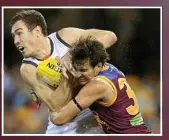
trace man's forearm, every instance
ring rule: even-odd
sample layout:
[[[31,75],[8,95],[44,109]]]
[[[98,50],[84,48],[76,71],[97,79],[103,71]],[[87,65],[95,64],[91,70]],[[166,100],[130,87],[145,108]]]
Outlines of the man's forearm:
[[[41,88],[37,87],[34,89],[34,93],[35,92],[37,97],[44,103],[48,106],[50,110],[54,111],[58,111],[59,109],[58,105],[57,104],[57,99],[52,98],[52,93],[53,95],[52,91],[53,92],[50,88],[44,87],[42,86]]]
[[[58,125],[62,125],[72,120],[80,111],[77,107],[72,100],[68,103],[68,104],[63,107],[57,112],[50,112],[50,120],[51,120],[53,124]]]
[[[117,37],[114,32],[105,30],[93,29],[89,29],[85,31],[88,31],[86,32],[86,36],[93,36],[97,40],[102,43],[105,48],[109,48],[110,47],[117,41]]]

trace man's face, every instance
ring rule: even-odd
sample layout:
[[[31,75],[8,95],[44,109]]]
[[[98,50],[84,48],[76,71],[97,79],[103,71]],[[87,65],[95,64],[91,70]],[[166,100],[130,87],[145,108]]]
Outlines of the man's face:
[[[23,21],[21,20],[17,21],[12,27],[12,31],[11,32],[14,39],[14,44],[15,44],[17,49],[21,52],[24,57],[28,57],[33,56],[34,52],[36,52],[36,41],[37,43],[36,38],[37,38],[36,35],[33,31],[34,30],[30,31],[29,31],[27,27]]]
[[[93,68],[91,64],[90,63],[89,59],[85,59],[87,60],[79,60],[78,63],[74,64],[74,66],[76,70],[77,71],[79,76],[78,78],[78,82],[82,85],[84,85],[90,81],[93,77],[97,76],[99,72],[101,69],[97,64],[94,68]]]

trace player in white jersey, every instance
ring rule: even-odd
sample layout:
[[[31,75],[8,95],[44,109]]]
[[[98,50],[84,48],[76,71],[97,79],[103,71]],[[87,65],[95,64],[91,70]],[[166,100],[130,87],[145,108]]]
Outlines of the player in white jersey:
[[[102,30],[95,29],[91,29],[85,30],[77,28],[70,28],[72,27],[62,29],[57,32],[51,34],[47,37],[47,26],[44,18],[42,14],[37,11],[33,10],[24,10],[19,12],[12,18],[11,23],[11,31],[16,47],[22,54],[24,58],[20,70],[21,75],[23,79],[34,91],[32,95],[36,102],[42,102],[48,105],[49,109],[56,112],[64,105],[62,101],[60,104],[60,100],[65,100],[65,104],[70,101],[72,97],[72,88],[67,86],[66,82],[60,84],[59,88],[60,88],[59,92],[63,92],[65,94],[58,94],[59,98],[57,95],[56,89],[52,88],[43,81],[37,78],[36,73],[36,68],[40,62],[46,59],[57,57],[61,58],[64,69],[68,70],[70,73],[70,67],[72,72],[74,72],[69,58],[68,56],[68,52],[74,42],[82,36],[94,36],[98,40],[103,43],[104,47],[107,48],[113,45],[117,40],[116,36],[113,32]],[[94,123],[93,116],[88,108],[81,113],[70,122],[66,124],[61,126],[57,126],[49,122],[49,124],[46,133],[59,134],[68,134],[97,133],[103,133],[99,127]],[[66,78],[67,76],[67,71],[63,71]],[[75,77],[75,73],[71,73],[74,75]],[[70,78],[67,82],[70,82]]]

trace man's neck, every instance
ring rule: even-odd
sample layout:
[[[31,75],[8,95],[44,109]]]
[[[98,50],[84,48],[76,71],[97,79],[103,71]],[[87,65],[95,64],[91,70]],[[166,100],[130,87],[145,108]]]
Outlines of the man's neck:
[[[37,52],[34,53],[36,53],[35,57],[39,59],[42,59],[49,55],[50,55],[51,50],[51,46],[50,41],[48,37],[44,37],[40,39],[39,42],[38,41],[36,46],[37,48]]]

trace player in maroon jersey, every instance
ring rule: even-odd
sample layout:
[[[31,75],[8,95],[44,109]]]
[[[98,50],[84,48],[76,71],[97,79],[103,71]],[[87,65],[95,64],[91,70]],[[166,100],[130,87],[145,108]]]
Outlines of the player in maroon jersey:
[[[60,110],[61,111],[56,113],[52,111],[50,115],[51,120],[54,124],[61,125],[69,121],[74,117],[81,111],[89,107],[92,111],[96,119],[106,133],[111,134],[111,133],[122,134],[146,134],[151,133],[145,125],[141,114],[139,111],[139,107],[138,102],[135,95],[133,91],[127,82],[125,77],[123,73],[111,64],[106,62],[109,58],[109,56],[101,43],[89,37],[90,38],[79,40],[71,52],[72,56],[72,61],[75,68],[80,75],[78,81],[83,87],[79,92],[76,97],[72,99],[69,103]]]

